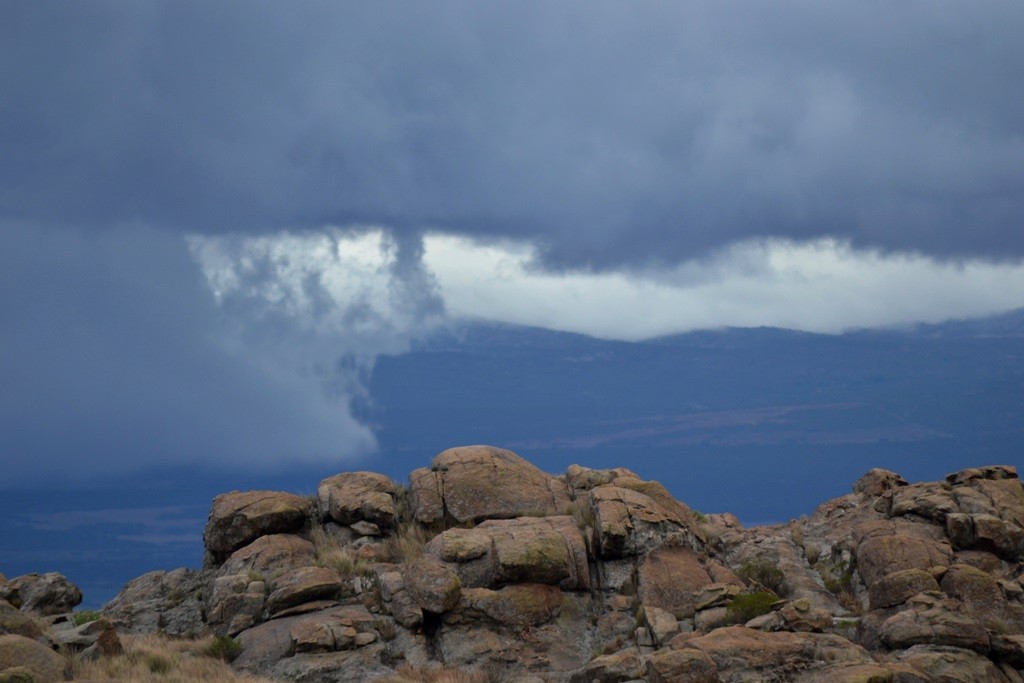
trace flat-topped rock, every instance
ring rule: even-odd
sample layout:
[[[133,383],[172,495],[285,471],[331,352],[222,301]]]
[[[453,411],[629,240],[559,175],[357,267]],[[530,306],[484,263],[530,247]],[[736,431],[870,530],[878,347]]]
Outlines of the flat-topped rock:
[[[301,529],[306,522],[310,503],[301,497],[290,493],[271,491],[253,491],[243,492],[235,491],[217,496],[214,500],[204,534],[204,544],[213,561],[218,564],[234,551],[250,543],[260,536],[271,534],[286,533]]]

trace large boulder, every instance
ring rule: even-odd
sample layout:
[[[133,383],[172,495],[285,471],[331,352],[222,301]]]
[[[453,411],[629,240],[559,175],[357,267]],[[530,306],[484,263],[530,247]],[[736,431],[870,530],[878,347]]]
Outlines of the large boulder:
[[[891,471],[879,468],[873,468],[854,483],[853,492],[876,497],[891,489],[907,486],[908,482],[899,474]]]
[[[548,622],[558,614],[563,602],[563,593],[556,587],[543,584],[517,584],[502,587],[498,590],[483,588],[473,588],[462,591],[457,610],[449,620],[456,621],[485,617],[500,624],[522,628],[539,625]]]
[[[331,519],[340,524],[349,525],[365,521],[376,525],[380,528],[390,528],[394,525],[396,510],[395,503],[396,485],[388,476],[371,472],[346,472],[323,480],[318,487],[318,499],[321,516]]]
[[[644,492],[630,488],[611,484],[591,489],[589,502],[594,511],[599,553],[601,557],[610,559],[641,554],[660,545],[668,534],[686,527],[687,517],[686,511],[680,507],[667,507]]]
[[[939,591],[939,585],[932,573],[922,569],[906,569],[893,572],[871,584],[869,590],[869,604],[871,609],[877,609],[890,607],[902,604],[912,597],[923,592],[935,592]]]
[[[23,611],[45,616],[66,613],[82,602],[82,591],[67,579],[64,575],[54,572],[42,574],[32,573],[16,577],[0,585],[0,597]]]
[[[431,540],[426,547],[426,554],[453,567],[464,587],[495,587],[509,583],[541,583],[555,585],[568,590],[584,590],[589,588],[589,572],[585,543],[573,519],[567,516],[527,517],[505,520],[489,520],[472,529],[449,529]]]
[[[881,628],[881,641],[891,649],[905,649],[919,644],[953,646],[986,653],[991,649],[989,635],[982,624],[964,611],[958,601],[951,599],[943,599],[926,594],[921,594],[906,602],[910,609],[903,610],[886,619]]]
[[[428,525],[476,523],[488,519],[506,519],[529,515],[562,515],[570,505],[569,495],[563,482],[543,472],[511,451],[489,446],[467,446],[445,450],[433,459],[431,468],[416,469],[410,476],[410,502],[416,521]]]
[[[219,564],[234,551],[247,545],[260,536],[271,534],[286,533],[301,529],[305,525],[310,507],[306,499],[290,493],[270,491],[253,491],[243,492],[236,491],[215,497],[204,533],[204,542],[212,563]]]
[[[5,600],[0,599],[0,634],[16,634],[31,638],[36,638],[43,634],[42,621],[19,610]]]
[[[716,683],[720,680],[716,664],[708,654],[692,647],[679,650],[662,650],[653,654],[646,662],[646,674],[649,681],[656,683]]]
[[[891,525],[880,523],[864,525],[855,532],[861,537],[856,547],[857,570],[868,587],[878,580],[893,572],[912,569],[928,570],[933,567],[948,567],[952,559],[952,550],[948,543],[919,535],[910,535],[920,533],[909,527],[922,525]]]
[[[37,641],[20,635],[9,634],[0,636],[0,672],[18,667],[23,667],[31,672],[36,683],[49,683],[66,680],[65,672],[68,667],[68,662],[53,650]]]
[[[692,617],[703,588],[714,582],[694,551],[685,547],[662,546],[648,554],[639,566],[638,575],[638,588],[641,601],[644,605],[666,610],[680,619]]]
[[[459,602],[461,584],[458,575],[449,565],[426,558],[421,558],[406,566],[403,572],[406,587],[415,601],[423,610],[439,614],[453,609]]]
[[[229,575],[220,576],[213,581],[212,588],[207,603],[207,621],[214,633],[220,636],[232,636],[260,622],[266,600],[266,582],[262,580],[254,580],[247,572]]]

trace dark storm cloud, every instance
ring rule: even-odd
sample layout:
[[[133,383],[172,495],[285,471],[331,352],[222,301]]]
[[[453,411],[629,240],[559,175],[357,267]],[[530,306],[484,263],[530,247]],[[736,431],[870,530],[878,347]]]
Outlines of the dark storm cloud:
[[[834,235],[864,245],[952,256],[1024,254],[1024,40],[1024,6],[1019,3],[633,3],[5,3],[0,24],[0,149],[0,212],[23,220],[103,226],[134,220],[181,232],[259,231],[372,221],[409,235],[427,228],[542,241],[552,262],[596,265],[691,256],[746,237]]]

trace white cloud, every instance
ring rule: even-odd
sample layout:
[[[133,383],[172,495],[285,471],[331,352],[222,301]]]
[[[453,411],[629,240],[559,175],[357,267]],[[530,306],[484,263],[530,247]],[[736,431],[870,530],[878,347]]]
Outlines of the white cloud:
[[[853,328],[916,322],[931,322],[996,313],[1024,305],[1024,264],[972,260],[952,264],[916,254],[884,254],[876,251],[855,249],[847,243],[829,239],[801,242],[771,240],[739,242],[708,259],[685,262],[674,267],[639,270],[549,272],[537,267],[537,250],[528,244],[511,242],[483,244],[444,233],[425,237],[424,267],[435,276],[450,317],[507,322],[581,333],[604,338],[634,340],[704,328],[772,326],[819,332],[836,332]]]

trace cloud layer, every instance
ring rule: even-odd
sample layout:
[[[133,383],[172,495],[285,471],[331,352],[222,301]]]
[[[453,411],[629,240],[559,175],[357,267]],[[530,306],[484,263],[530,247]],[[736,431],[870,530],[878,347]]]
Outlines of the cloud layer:
[[[856,246],[949,255],[1024,255],[1024,88],[1018,87],[1024,56],[1024,5],[1007,1],[968,7],[919,0],[882,8],[864,3],[793,2],[652,3],[640,8],[610,2],[393,4],[305,3],[300,7],[242,2],[20,3],[7,9],[0,31],[1,130],[0,210],[9,217],[102,227],[140,219],[161,229],[204,234],[316,229],[325,224],[382,224],[401,235],[431,230],[535,242],[546,262],[570,267],[679,262],[751,238],[836,239]]]

